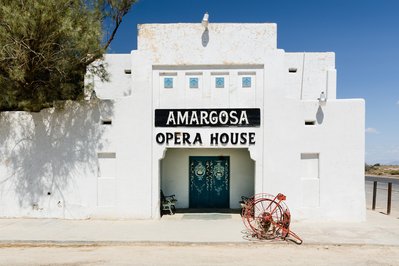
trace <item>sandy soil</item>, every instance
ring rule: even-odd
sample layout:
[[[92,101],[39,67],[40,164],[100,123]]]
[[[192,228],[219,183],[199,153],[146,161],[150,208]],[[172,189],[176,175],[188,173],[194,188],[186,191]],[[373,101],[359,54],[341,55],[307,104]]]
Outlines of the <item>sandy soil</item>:
[[[175,266],[182,265],[399,265],[399,247],[385,246],[360,246],[354,245],[344,246],[304,245],[264,243],[263,244],[207,245],[174,246],[166,245],[103,246],[63,247],[4,247],[0,249],[0,265],[7,265],[171,265]]]

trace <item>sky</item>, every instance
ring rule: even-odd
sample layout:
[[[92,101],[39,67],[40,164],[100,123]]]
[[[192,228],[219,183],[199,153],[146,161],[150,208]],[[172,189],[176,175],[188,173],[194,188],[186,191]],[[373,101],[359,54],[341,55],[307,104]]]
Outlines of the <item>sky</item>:
[[[337,99],[362,98],[366,100],[366,152],[365,159],[368,164],[380,163],[387,164],[393,162],[399,163],[399,0],[271,0],[139,0],[125,17],[108,53],[128,53],[137,48],[137,24],[152,23],[200,23],[205,12],[209,13],[209,23],[269,23],[277,23],[278,47],[288,52],[335,52],[337,75]]]

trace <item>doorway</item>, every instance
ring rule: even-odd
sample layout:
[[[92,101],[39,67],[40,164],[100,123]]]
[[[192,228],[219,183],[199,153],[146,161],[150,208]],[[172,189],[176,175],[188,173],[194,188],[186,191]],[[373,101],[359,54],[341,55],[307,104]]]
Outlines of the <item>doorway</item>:
[[[230,182],[230,156],[189,156],[189,208],[229,208]]]
[[[210,157],[217,160],[228,156],[227,166],[228,174],[228,194],[229,204],[223,203],[229,209],[240,209],[240,204],[241,196],[253,196],[255,185],[255,163],[250,157],[248,148],[167,148],[164,158],[160,162],[160,189],[162,189],[165,195],[170,195],[175,194],[177,199],[176,208],[182,210],[188,210],[190,207],[190,177],[190,158],[201,157]],[[213,208],[203,208],[204,210],[209,209],[211,212]],[[201,164],[206,165],[203,160]],[[199,208],[193,208],[194,211]],[[221,210],[225,208],[217,208]]]

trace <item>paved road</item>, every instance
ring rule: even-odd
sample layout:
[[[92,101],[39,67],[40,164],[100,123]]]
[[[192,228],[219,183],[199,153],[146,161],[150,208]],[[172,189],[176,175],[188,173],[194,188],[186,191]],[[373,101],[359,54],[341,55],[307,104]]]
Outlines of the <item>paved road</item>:
[[[42,247],[26,248],[22,247],[4,248],[0,249],[0,265],[144,265],[171,265],[175,266],[184,265],[227,265],[231,266],[254,265],[380,265],[398,265],[399,259],[399,247],[381,246],[335,246],[305,245],[299,246],[292,244],[276,244],[264,244],[200,245],[179,246],[161,245],[146,246],[146,245],[100,247]]]

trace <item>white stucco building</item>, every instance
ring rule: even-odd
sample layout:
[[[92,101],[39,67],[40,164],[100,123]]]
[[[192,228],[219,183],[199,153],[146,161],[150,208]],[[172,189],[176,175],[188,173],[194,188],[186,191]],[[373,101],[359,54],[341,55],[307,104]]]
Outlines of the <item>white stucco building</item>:
[[[110,74],[110,82],[104,83],[92,79],[97,96],[103,101],[71,105],[59,113],[51,109],[33,114],[21,112],[6,113],[1,116],[0,141],[0,217],[43,217],[82,218],[93,217],[159,219],[160,189],[166,194],[175,194],[178,199],[177,208],[238,208],[241,195],[249,196],[261,192],[285,194],[294,219],[360,221],[365,219],[364,164],[364,131],[365,107],[362,99],[336,99],[335,53],[289,53],[277,47],[276,24],[211,24],[206,28],[199,24],[147,24],[138,26],[138,48],[129,54],[109,54],[104,57]]]

